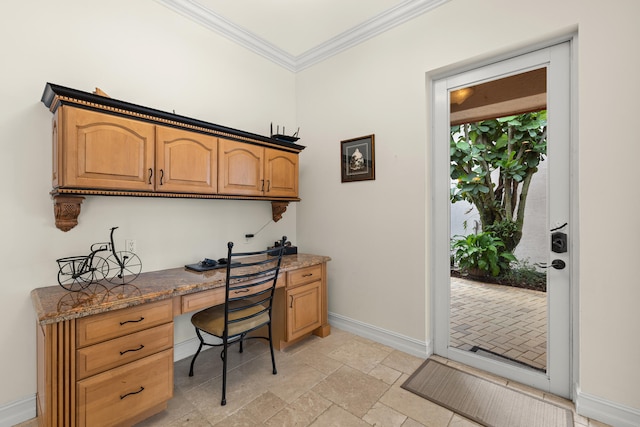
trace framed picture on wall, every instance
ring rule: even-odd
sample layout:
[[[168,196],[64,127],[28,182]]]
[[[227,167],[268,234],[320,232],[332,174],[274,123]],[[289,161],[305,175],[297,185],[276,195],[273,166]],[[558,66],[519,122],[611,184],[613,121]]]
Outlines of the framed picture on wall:
[[[341,168],[342,182],[348,182],[368,180],[375,180],[375,163],[374,134],[341,141]]]

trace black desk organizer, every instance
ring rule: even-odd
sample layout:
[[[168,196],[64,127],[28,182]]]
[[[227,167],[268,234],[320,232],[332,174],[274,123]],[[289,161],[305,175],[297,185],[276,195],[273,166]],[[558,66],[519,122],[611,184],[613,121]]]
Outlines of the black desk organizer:
[[[223,263],[216,261],[211,260],[204,258],[206,259],[202,261],[194,264],[184,265],[187,269],[198,272],[203,272],[227,267],[227,262]],[[235,267],[242,264],[239,262],[233,262],[230,266]]]

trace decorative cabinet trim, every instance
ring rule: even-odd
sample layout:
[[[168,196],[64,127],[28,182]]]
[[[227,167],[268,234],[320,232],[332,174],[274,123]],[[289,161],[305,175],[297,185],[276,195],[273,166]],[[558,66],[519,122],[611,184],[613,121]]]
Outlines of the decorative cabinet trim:
[[[41,101],[54,113],[52,137],[53,141],[52,196],[54,200],[54,212],[57,228],[67,231],[77,225],[83,196],[92,195],[247,200],[263,200],[272,202],[273,221],[280,220],[290,201],[299,201],[297,156],[305,147],[294,143],[222,126],[110,98],[98,90],[94,94],[47,83]],[[225,173],[220,156],[216,151],[216,141],[229,140],[252,147],[261,147],[267,153],[282,153],[282,156],[269,155],[266,159],[278,159],[273,164],[268,163],[260,178],[264,189],[259,192],[235,191],[221,188],[220,179]],[[146,147],[144,171],[127,169],[124,173],[104,160],[111,147],[100,149],[96,142],[106,140],[114,146],[124,145],[119,129],[132,135],[127,141],[130,151],[138,141],[134,137],[138,135]],[[176,160],[158,155],[158,150],[163,150],[163,139],[166,132],[206,148],[208,159],[201,162],[200,175],[188,176],[188,169],[180,166],[180,159],[196,150],[195,146],[174,150],[178,156]],[[93,116],[107,119],[99,126],[102,136],[97,131],[87,137],[85,131]],[[163,181],[163,175],[171,179],[164,168],[176,165],[180,178],[172,181]],[[69,164],[83,166],[82,170],[66,170]],[[274,173],[272,168],[284,168],[285,172]],[[116,124],[111,127],[107,126],[111,117]],[[211,171],[210,180],[203,172]],[[279,182],[273,181],[272,176],[277,177]],[[289,159],[286,163],[280,159]]]

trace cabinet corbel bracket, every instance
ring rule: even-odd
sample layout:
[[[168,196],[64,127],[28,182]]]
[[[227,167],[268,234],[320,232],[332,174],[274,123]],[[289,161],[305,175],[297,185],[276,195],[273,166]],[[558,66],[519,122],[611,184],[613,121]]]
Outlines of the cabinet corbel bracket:
[[[272,201],[272,217],[274,222],[277,222],[281,219],[289,204],[289,202],[287,201]]]
[[[70,230],[75,227],[78,223],[77,219],[80,213],[82,201],[83,201],[85,197],[79,196],[55,195],[57,196],[53,196],[54,204],[54,209],[55,223],[57,228],[65,232]]]

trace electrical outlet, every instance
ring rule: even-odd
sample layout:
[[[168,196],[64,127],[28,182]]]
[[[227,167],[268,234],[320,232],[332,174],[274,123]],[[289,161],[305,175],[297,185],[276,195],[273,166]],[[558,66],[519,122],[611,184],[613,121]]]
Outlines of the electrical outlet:
[[[129,239],[125,240],[125,250],[129,252],[135,253],[136,249],[136,241],[132,239]]]

